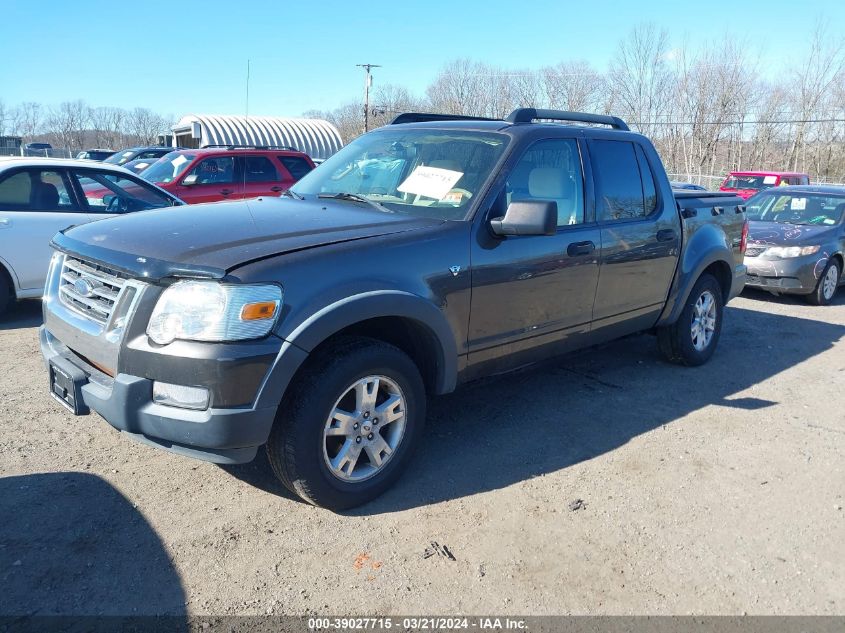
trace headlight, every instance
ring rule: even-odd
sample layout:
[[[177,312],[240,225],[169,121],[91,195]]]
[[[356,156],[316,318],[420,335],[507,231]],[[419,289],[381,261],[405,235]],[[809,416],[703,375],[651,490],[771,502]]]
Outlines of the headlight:
[[[283,297],[282,289],[275,285],[231,285],[208,281],[178,281],[163,292],[154,309],[147,328],[147,334],[153,342],[164,345],[178,339],[215,342],[232,341],[259,338],[268,334],[274,325]]]
[[[800,247],[796,246],[786,247],[770,247],[765,250],[765,257],[773,259],[782,259],[793,258],[817,253],[821,247],[818,245]]]

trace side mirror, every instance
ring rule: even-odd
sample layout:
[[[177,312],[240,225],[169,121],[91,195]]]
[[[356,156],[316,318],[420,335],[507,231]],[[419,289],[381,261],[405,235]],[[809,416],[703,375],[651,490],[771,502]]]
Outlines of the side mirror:
[[[182,180],[181,185],[186,186],[192,186],[197,184],[198,178],[198,174],[189,174]]]
[[[557,228],[557,203],[553,201],[530,200],[528,201],[513,201],[507,208],[505,216],[493,219],[489,222],[493,233],[500,236],[517,235],[555,235]]]
[[[104,206],[108,208],[110,206],[117,196],[113,194],[107,194],[102,197],[102,202]]]

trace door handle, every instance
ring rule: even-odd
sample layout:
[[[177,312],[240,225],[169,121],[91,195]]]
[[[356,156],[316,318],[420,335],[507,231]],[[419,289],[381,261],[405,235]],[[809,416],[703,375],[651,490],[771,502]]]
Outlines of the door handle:
[[[224,189],[220,190],[220,193],[225,196],[229,195],[233,193],[233,190],[227,189]]]
[[[592,254],[595,249],[595,244],[591,241],[584,241],[569,244],[567,248],[567,254],[572,257]]]
[[[657,241],[663,242],[674,241],[676,238],[676,232],[672,229],[662,229],[657,232],[656,237]]]
[[[10,218],[2,217],[0,219],[0,229],[4,228],[8,228],[12,226],[12,221]]]
[[[280,192],[284,190],[284,188],[280,186],[274,186],[270,188],[271,191],[276,192]]]

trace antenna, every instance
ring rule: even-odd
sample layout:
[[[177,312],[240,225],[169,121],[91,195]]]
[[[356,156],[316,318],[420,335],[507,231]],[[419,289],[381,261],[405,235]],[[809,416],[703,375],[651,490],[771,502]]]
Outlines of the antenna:
[[[250,72],[250,59],[247,59],[246,84],[246,93],[245,114],[245,118],[249,119],[248,118],[249,114],[249,94]]]

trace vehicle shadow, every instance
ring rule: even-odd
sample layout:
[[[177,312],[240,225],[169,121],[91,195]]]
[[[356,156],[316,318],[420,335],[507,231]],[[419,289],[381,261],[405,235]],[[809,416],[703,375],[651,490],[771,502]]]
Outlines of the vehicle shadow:
[[[263,491],[301,503],[305,503],[298,496],[288,490],[274,474],[265,450],[261,448],[252,462],[241,464],[219,464],[218,466],[232,476]]]
[[[10,305],[6,314],[0,316],[0,331],[26,328],[39,326],[42,322],[42,306],[40,300],[24,300],[14,304]]]
[[[56,621],[44,620],[42,616],[61,616],[65,624],[74,623],[84,630],[84,620],[64,620],[84,616],[167,616],[168,630],[188,630],[184,591],[178,575],[161,540],[139,511],[111,485],[97,476],[74,471],[5,477],[0,481],[0,622],[14,620],[11,630],[31,629],[63,630]],[[90,630],[97,630],[102,621],[92,621]],[[13,616],[39,616],[34,619]]]
[[[804,296],[791,294],[776,295],[761,289],[747,287],[742,291],[742,296],[748,299],[774,304],[791,305],[804,305],[816,309],[824,309],[824,307],[818,306],[813,306],[806,300]],[[845,286],[840,286],[829,305],[833,306],[840,305],[845,305]]]
[[[430,401],[425,437],[408,471],[394,487],[377,500],[350,512],[353,516],[387,513],[502,488],[533,477],[554,472],[616,449],[635,437],[710,405],[721,406],[729,417],[731,409],[759,410],[778,403],[737,394],[825,351],[845,335],[845,326],[731,306],[725,309],[725,324],[718,350],[707,365],[690,369],[669,364],[658,357],[654,339],[647,335],[634,336],[565,357],[536,369],[486,380]]]

